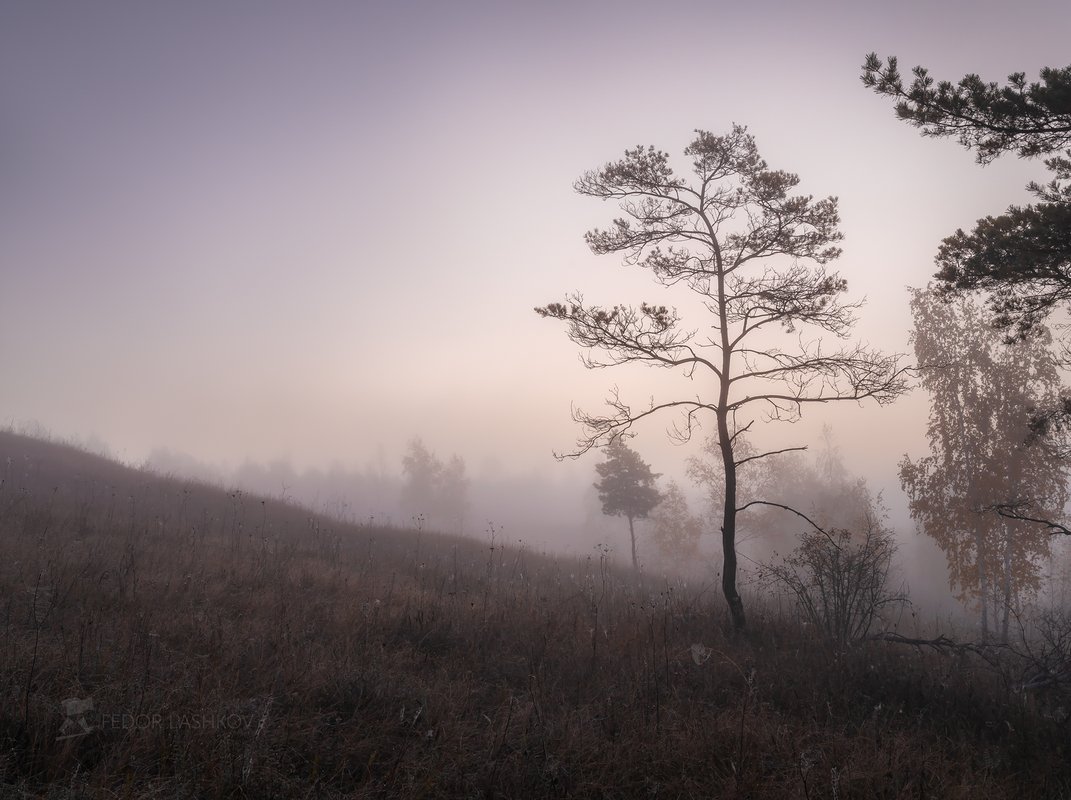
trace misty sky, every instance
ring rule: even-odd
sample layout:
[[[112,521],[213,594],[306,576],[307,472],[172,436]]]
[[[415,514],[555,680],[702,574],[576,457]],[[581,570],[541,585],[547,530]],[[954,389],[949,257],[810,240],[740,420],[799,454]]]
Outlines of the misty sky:
[[[180,2],[0,0],[0,424],[36,420],[60,436],[98,437],[129,461],[161,444],[216,463],[290,456],[297,464],[366,463],[382,447],[395,461],[406,440],[419,433],[440,453],[459,452],[477,476],[496,462],[518,470],[557,469],[550,450],[568,448],[576,436],[569,403],[596,408],[613,382],[638,403],[660,393],[661,371],[585,372],[560,325],[538,319],[531,309],[579,289],[593,302],[673,301],[644,274],[588,253],[581,234],[616,215],[613,207],[573,195],[572,181],[641,142],[679,154],[697,127],[723,133],[733,121],[749,126],[770,166],[799,173],[805,193],[839,195],[846,241],[838,264],[854,297],[868,295],[858,335],[887,349],[907,351],[907,285],[925,285],[940,238],[1027,197],[1025,182],[1045,175],[1041,164],[1004,159],[983,169],[955,142],[923,139],[858,80],[865,53],[896,54],[905,69],[922,62],[940,79],[975,71],[989,80],[1071,62],[1071,12],[1065,2],[839,3]],[[805,424],[769,433],[797,439],[832,421],[849,467],[880,482],[890,482],[902,453],[922,454],[926,403],[921,395],[891,407],[811,409]],[[668,473],[684,454],[667,446],[659,423],[644,428],[636,446]]]

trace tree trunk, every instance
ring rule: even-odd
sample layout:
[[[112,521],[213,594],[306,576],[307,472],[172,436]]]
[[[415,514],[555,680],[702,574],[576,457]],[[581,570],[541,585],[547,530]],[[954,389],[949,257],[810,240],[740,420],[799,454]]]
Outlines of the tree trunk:
[[[979,573],[979,584],[981,604],[982,641],[986,642],[989,638],[989,619],[988,615],[991,598],[987,571],[983,559],[983,545],[980,533],[975,529],[976,555]]]
[[[954,394],[954,405],[961,452],[963,459],[968,482],[966,488],[966,497],[972,508],[976,508],[982,505],[978,500],[977,472],[974,466],[975,449],[978,444],[974,441],[968,441],[965,407],[968,403],[960,394],[966,382],[962,370],[974,365],[960,364],[961,372],[957,373],[958,386]],[[975,545],[975,557],[978,570],[979,594],[981,601],[981,622],[983,643],[989,640],[989,605],[991,601],[991,594],[988,574],[985,561],[986,549],[982,532],[975,526],[973,530],[973,537]]]
[[[720,250],[715,242],[715,260],[717,268],[717,292],[721,358],[721,365],[719,377],[719,396],[716,408],[717,431],[723,463],[725,486],[722,533],[723,561],[722,588],[731,616],[734,629],[740,631],[745,627],[746,621],[742,600],[737,590],[737,555],[735,550],[737,505],[736,465],[733,444],[729,429],[729,394],[731,381],[733,345],[729,333],[729,312],[727,300],[726,276]]]
[[[636,539],[634,529],[634,523],[633,516],[629,515],[628,518],[630,534],[632,563],[634,571],[638,571],[638,565],[636,545]]]
[[[1004,603],[1001,632],[1001,643],[1007,644],[1008,640],[1010,611],[1012,595],[1011,547],[1006,521],[1002,526],[1004,549],[1003,599]]]
[[[722,456],[725,481],[725,494],[722,531],[723,561],[722,587],[729,609],[734,629],[739,630],[745,628],[746,620],[742,600],[737,589],[737,555],[735,549],[737,487],[736,482],[736,465],[728,427],[727,413],[719,410],[717,415],[719,440]],[[727,403],[723,400],[720,405],[723,410]]]

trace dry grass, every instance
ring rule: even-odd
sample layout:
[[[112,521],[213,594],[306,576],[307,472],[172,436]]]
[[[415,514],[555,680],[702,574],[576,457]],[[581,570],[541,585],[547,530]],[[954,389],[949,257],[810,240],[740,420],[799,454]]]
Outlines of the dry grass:
[[[386,797],[1054,798],[1071,795],[1071,744],[1066,727],[1027,702],[982,661],[877,643],[838,653],[751,601],[752,632],[733,638],[714,587],[634,579],[598,557],[563,561],[519,549],[429,533],[347,525],[275,501],[133,471],[58,444],[0,434],[0,797]],[[67,720],[62,703],[66,698],[92,699],[93,710]],[[65,721],[91,728],[87,734],[60,739]]]

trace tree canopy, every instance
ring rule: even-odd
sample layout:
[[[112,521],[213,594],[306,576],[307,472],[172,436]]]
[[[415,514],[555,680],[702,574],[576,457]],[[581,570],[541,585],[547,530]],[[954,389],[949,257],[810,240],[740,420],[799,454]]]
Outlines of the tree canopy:
[[[663,288],[689,290],[707,312],[694,327],[686,327],[675,308],[657,301],[607,307],[588,304],[578,293],[536,309],[541,316],[566,322],[568,336],[585,350],[585,364],[592,368],[636,363],[669,370],[690,381],[669,397],[635,409],[614,388],[607,402],[609,413],[573,412],[584,428],[573,456],[616,440],[640,421],[663,412],[677,412],[672,434],[686,440],[704,420],[713,417],[723,464],[725,502],[721,526],[723,559],[722,586],[735,626],[745,625],[744,607],[736,586],[736,468],[742,463],[767,456],[769,452],[736,457],[736,441],[759,420],[797,420],[806,405],[843,400],[890,402],[905,390],[899,359],[856,343],[830,348],[820,334],[843,340],[849,338],[860,304],[843,299],[848,282],[825,266],[841,254],[837,198],[796,194],[798,175],[768,168],[747,128],[735,124],[725,136],[699,130],[684,151],[692,178],[678,177],[666,152],[641,146],[625,151],[624,158],[584,174],[574,185],[581,195],[618,202],[622,214],[608,228],[589,230],[585,238],[594,254],[621,254],[626,265],[647,269]],[[790,334],[787,347],[777,332]]]
[[[906,85],[894,56],[883,61],[873,52],[866,57],[861,81],[880,95],[895,98],[897,115],[929,136],[954,137],[984,164],[1007,152],[1029,158],[1046,156],[1044,163],[1054,175],[1048,183],[1031,182],[1028,187],[1038,202],[1024,206],[1011,205],[1003,215],[981,218],[969,234],[960,229],[943,241],[937,256],[937,288],[947,293],[980,290],[986,292],[994,322],[1009,332],[1009,339],[1027,336],[1053,309],[1071,302],[1071,154],[1071,123],[1071,67],[1041,69],[1039,82],[1027,83],[1024,73],[1011,74],[1004,86],[970,73],[957,83],[935,82],[924,67],[914,67],[912,81]]]
[[[1024,410],[1053,403],[1059,381],[1046,336],[1039,335],[1004,347],[976,305],[964,297],[951,303],[928,291],[914,290],[911,302],[915,323],[912,339],[920,365],[922,383],[932,398],[928,430],[930,454],[914,461],[905,456],[900,465],[900,480],[910,499],[911,512],[921,530],[936,541],[947,557],[951,579],[961,597],[979,603],[984,634],[989,632],[997,615],[1002,613],[1002,634],[1006,637],[1010,609],[1023,593],[1037,588],[1039,581],[1038,559],[1048,552],[1048,535],[1031,523],[1000,514],[1000,508],[1013,509],[1035,516],[1058,517],[1067,499],[1066,472],[1049,442],[1030,438]]]
[[[981,218],[969,234],[960,229],[942,242],[935,260],[939,268],[936,277],[944,292],[980,290],[989,293],[988,304],[993,314],[993,322],[1010,332],[1010,338],[1023,338],[1044,321],[1053,309],[1071,300],[1071,202],[1038,203],[1024,207],[1012,206],[1002,216]]]
[[[875,52],[865,58],[862,82],[879,94],[895,98],[898,117],[922,129],[924,136],[955,137],[965,147],[975,151],[980,163],[987,163],[1005,152],[1015,152],[1024,158],[1054,153],[1071,146],[1071,67],[1041,69],[1039,82],[1028,83],[1023,72],[1010,74],[1005,85],[984,81],[976,74],[968,74],[955,83],[945,80],[935,82],[925,67],[914,66],[911,83],[905,85],[896,57],[889,57],[883,62]]]

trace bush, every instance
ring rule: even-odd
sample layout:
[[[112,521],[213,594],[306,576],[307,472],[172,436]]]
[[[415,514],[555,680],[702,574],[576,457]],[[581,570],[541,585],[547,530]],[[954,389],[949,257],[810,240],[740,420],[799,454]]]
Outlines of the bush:
[[[854,535],[847,530],[817,531],[805,534],[799,547],[779,565],[763,565],[759,577],[766,583],[789,591],[796,601],[803,618],[840,647],[861,640],[869,635],[885,609],[903,604],[907,598],[900,592],[890,592],[888,586],[892,557],[896,549],[891,532],[870,523],[863,535]]]

